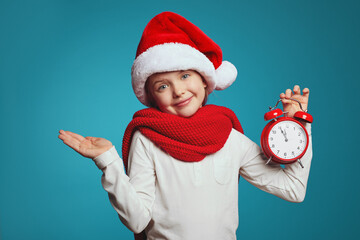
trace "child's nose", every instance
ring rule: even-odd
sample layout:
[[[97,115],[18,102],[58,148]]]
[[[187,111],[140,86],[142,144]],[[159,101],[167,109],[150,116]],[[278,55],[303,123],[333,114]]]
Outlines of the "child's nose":
[[[173,93],[174,97],[178,97],[185,93],[186,89],[185,84],[184,84],[180,82],[173,85]]]

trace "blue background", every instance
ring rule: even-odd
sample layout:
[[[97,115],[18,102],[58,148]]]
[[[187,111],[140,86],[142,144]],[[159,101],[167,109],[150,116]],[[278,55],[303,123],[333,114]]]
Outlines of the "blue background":
[[[360,194],[358,184],[359,169],[358,148],[359,125],[358,121],[359,97],[359,48],[360,36],[359,1],[208,1],[82,1],[2,1],[0,3],[0,87],[1,110],[0,225],[1,239],[132,239],[132,233],[123,226],[111,206],[100,181],[101,173],[90,159],[83,158],[58,139],[59,129],[69,130],[83,135],[107,138],[120,150],[123,133],[134,112],[143,108],[133,93],[130,82],[130,70],[142,31],[149,20],[161,11],[174,11],[184,16],[198,26],[223,48],[224,59],[232,62],[239,70],[237,81],[228,89],[210,94],[210,103],[227,106],[236,112],[248,136],[258,144],[262,129],[265,125],[263,115],[277,100],[279,94],[295,84],[310,88],[309,111],[315,118],[312,128],[314,154],[305,201],[300,204],[287,202],[257,189],[244,180],[240,180],[239,207],[240,221],[237,236],[242,239],[351,239],[359,237]]]

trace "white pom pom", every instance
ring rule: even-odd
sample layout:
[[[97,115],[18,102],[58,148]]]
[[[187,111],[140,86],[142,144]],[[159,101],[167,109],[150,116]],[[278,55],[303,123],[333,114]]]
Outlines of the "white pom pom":
[[[221,65],[216,69],[216,84],[215,89],[218,90],[223,90],[230,86],[235,80],[237,76],[237,70],[235,66],[231,63],[227,61],[223,61]]]

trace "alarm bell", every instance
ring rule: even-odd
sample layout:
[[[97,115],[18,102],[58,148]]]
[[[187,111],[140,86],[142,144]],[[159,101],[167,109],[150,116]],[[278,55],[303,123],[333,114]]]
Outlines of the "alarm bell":
[[[313,118],[309,113],[305,112],[303,112],[299,111],[295,113],[294,116],[296,118],[300,120],[303,120],[309,123],[312,123],[313,122]]]
[[[265,121],[267,121],[278,117],[283,114],[283,111],[280,109],[275,109],[270,111],[266,113],[265,113],[264,117]]]
[[[275,119],[285,113],[280,109],[278,109],[276,108],[279,103],[282,100],[280,99],[279,99],[274,107],[269,107],[270,111],[266,113],[265,113],[264,117],[265,121]],[[292,98],[289,99],[295,101],[299,104],[302,111],[299,111],[294,114],[294,118],[298,119],[299,120],[303,120],[309,123],[311,123],[313,122],[313,118],[308,112],[307,114],[307,110],[303,110],[301,103],[297,100]]]

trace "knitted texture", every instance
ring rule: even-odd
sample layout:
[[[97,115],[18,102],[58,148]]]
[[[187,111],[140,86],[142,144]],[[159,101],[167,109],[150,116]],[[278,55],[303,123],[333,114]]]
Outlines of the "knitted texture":
[[[214,105],[206,105],[198,110],[194,115],[188,118],[180,117],[175,115],[162,112],[154,108],[149,108],[141,110],[135,113],[125,132],[123,140],[122,152],[125,169],[127,170],[129,149],[134,132],[138,130],[160,148],[167,153],[176,159],[187,162],[195,162],[203,160],[208,155],[214,153],[221,149],[225,144],[232,129],[233,128],[243,133],[241,125],[234,112],[227,108]]]

